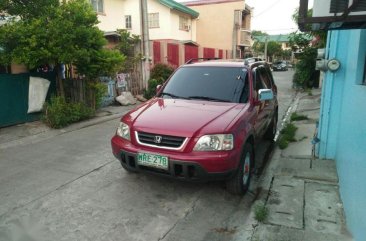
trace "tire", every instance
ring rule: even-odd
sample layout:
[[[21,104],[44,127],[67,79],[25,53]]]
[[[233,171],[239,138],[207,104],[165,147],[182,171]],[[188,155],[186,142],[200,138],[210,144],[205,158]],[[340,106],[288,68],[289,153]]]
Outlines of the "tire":
[[[277,131],[277,123],[278,117],[278,113],[276,110],[276,113],[275,113],[269,126],[264,135],[264,139],[273,141]]]
[[[243,149],[241,156],[240,162],[238,168],[235,173],[230,179],[226,181],[226,187],[229,192],[236,195],[242,195],[246,193],[248,191],[250,183],[252,168],[252,167],[254,163],[254,154],[253,149],[251,144],[247,143],[246,143]]]

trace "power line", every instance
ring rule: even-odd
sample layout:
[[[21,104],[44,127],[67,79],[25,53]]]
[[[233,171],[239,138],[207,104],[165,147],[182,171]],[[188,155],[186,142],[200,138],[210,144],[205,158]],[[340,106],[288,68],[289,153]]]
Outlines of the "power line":
[[[262,29],[257,31],[268,31],[266,32],[275,31],[290,30],[298,30],[298,28],[285,28],[281,29],[273,29],[264,30]]]
[[[255,16],[253,16],[253,18],[257,17],[261,15],[269,10],[279,3],[281,0],[279,0],[277,1],[271,5],[266,9]]]

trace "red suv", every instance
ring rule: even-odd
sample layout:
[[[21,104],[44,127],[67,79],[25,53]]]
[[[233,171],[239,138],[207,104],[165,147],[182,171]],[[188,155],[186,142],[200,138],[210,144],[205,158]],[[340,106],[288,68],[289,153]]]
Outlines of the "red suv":
[[[247,191],[254,164],[254,150],[259,140],[264,137],[273,140],[276,130],[278,115],[277,88],[274,82],[269,66],[264,62],[257,62],[250,64],[241,60],[211,60],[185,64],[178,68],[164,84],[158,87],[156,96],[123,116],[115,135],[111,141],[113,153],[120,161],[124,169],[133,172],[147,172],[180,179],[195,181],[195,180],[224,179],[230,192],[241,195]]]

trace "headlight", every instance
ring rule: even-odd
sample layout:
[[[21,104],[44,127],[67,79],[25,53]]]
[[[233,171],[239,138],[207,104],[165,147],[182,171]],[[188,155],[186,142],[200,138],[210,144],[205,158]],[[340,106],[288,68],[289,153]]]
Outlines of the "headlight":
[[[228,150],[232,150],[234,147],[234,139],[232,134],[219,134],[215,135],[206,135],[201,137],[196,144],[194,148],[194,151],[213,151]]]
[[[125,139],[130,140],[130,129],[128,125],[122,122],[121,121],[117,129],[117,135]]]

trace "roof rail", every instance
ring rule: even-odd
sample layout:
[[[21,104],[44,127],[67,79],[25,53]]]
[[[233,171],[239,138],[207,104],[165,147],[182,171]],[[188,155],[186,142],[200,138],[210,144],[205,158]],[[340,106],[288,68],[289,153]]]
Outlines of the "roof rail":
[[[190,64],[194,62],[196,62],[200,60],[217,60],[222,58],[213,57],[215,58],[193,58],[187,61],[185,64]]]

